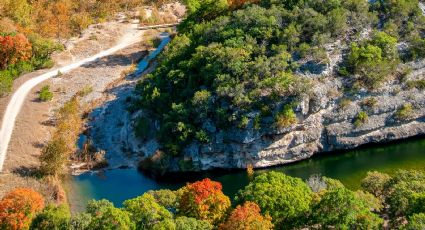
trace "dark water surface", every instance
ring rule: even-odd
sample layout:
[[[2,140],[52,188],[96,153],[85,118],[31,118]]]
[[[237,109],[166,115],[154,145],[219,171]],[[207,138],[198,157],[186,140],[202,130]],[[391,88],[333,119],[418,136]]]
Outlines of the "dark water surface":
[[[337,152],[319,155],[304,161],[288,165],[262,170],[255,170],[256,174],[269,171],[278,171],[283,172],[289,175],[306,179],[311,175],[317,174],[341,180],[346,186],[352,189],[359,189],[360,181],[366,174],[369,171],[375,170],[392,174],[399,169],[425,169],[425,138],[418,139],[406,140],[399,143],[394,143],[343,152]],[[206,177],[219,181],[223,184],[223,189],[225,193],[231,197],[240,189],[247,185],[250,179],[245,171],[232,171],[210,172],[204,173],[200,175],[189,174],[163,182],[156,181],[140,173],[135,169],[118,169],[106,171],[101,173],[88,173],[71,178],[68,188],[69,192],[69,198],[74,210],[83,210],[86,202],[91,199],[107,199],[112,201],[115,205],[120,206],[124,200],[138,196],[149,190],[166,188],[171,189],[177,189],[187,182]]]

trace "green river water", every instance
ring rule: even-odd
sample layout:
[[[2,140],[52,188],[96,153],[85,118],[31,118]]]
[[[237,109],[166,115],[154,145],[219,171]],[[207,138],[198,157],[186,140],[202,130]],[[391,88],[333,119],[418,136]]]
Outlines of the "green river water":
[[[314,174],[318,174],[340,180],[348,187],[352,189],[359,189],[360,181],[368,171],[379,171],[388,173],[392,173],[400,169],[425,169],[425,138],[419,138],[393,143],[341,152],[336,152],[318,155],[307,160],[283,166],[260,170],[255,171],[256,174],[268,171],[280,171],[292,176],[299,177],[305,179]],[[83,210],[86,202],[91,199],[107,199],[112,201],[115,205],[120,206],[124,200],[138,196],[149,190],[166,188],[171,189],[176,189],[188,182],[207,177],[219,181],[223,184],[224,193],[233,198],[235,193],[249,183],[250,178],[245,171],[219,171],[203,173],[199,175],[191,174],[187,174],[178,178],[170,178],[166,181],[157,181],[146,176],[134,169],[118,169],[95,173],[87,173],[71,178],[68,188],[69,198],[74,210]]]

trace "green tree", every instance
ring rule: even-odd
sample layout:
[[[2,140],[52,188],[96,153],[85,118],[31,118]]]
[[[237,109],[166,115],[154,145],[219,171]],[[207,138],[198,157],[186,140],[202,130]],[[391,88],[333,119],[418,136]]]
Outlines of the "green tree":
[[[411,215],[417,213],[425,212],[425,173],[419,171],[398,171],[391,179],[388,183],[388,187],[389,195],[386,196],[386,204],[389,205],[389,209],[391,217],[406,217]]]
[[[425,213],[418,213],[413,215],[409,218],[408,223],[405,227],[406,230],[412,230],[425,229]]]
[[[128,212],[133,222],[136,223],[137,229],[154,229],[154,226],[158,223],[173,218],[173,215],[164,207],[158,204],[155,199],[151,194],[147,193],[143,195],[133,199],[127,200],[124,203],[124,210]]]
[[[110,202],[106,200],[101,200],[97,201],[93,200],[88,203],[87,207],[86,212],[91,215],[91,219],[90,223],[87,228],[89,230],[96,230],[103,229],[114,230],[112,229],[121,230],[129,230],[135,228],[135,224],[130,220],[130,215],[127,211],[117,208]]]
[[[64,165],[68,159],[68,154],[67,156],[68,149],[66,143],[63,138],[57,137],[53,137],[42,150],[40,158],[41,163],[40,170],[42,174],[47,175],[56,175],[61,174],[63,169]]]
[[[372,172],[368,172],[366,177],[361,181],[361,187],[366,191],[376,196],[377,197],[383,198],[387,192],[386,187],[391,178],[388,174],[387,174],[374,171]]]
[[[67,205],[63,204],[57,206],[53,205],[50,205],[44,208],[44,210],[35,217],[32,221],[30,228],[32,230],[65,230],[69,229],[70,225],[70,221],[71,215],[70,211]]]
[[[209,222],[201,220],[198,220],[194,218],[184,217],[186,216],[182,216],[175,219],[176,230],[188,230],[186,229],[195,230],[211,230],[214,228],[213,227]]]
[[[367,207],[366,202],[355,196],[355,193],[345,188],[335,188],[324,192],[320,197],[318,202],[313,205],[312,212],[312,217],[313,225],[318,224],[324,228],[333,227],[337,229],[380,229],[383,221],[379,216],[371,212],[369,207]]]
[[[310,209],[310,205],[312,200],[312,192],[308,186],[301,179],[288,176],[282,173],[274,172],[269,172],[256,177],[251,183],[238,193],[236,199],[240,202],[247,201],[251,201],[259,205],[263,213],[271,216],[276,226],[295,226],[298,220],[302,219]]]

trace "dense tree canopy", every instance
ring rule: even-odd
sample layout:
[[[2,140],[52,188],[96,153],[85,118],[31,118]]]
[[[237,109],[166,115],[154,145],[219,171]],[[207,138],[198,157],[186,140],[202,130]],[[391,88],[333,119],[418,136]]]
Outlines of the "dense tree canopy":
[[[260,212],[260,207],[256,204],[252,202],[246,202],[241,206],[237,206],[232,212],[227,220],[224,224],[220,226],[220,229],[225,230],[233,230],[237,229],[252,230],[268,230],[273,229],[273,225],[271,221],[271,216],[262,216]]]
[[[218,182],[212,181],[208,179],[204,179],[204,180],[189,184],[182,188],[182,194],[179,201],[179,213],[189,217],[193,217],[198,219],[207,221],[212,224],[216,224],[221,222],[224,219],[227,212],[230,207],[230,199],[222,193],[222,185]]]
[[[29,225],[30,225],[32,220],[38,212],[42,210],[44,206],[44,199],[39,193],[27,188],[18,188],[11,191],[4,196],[0,201],[0,229],[12,229],[10,230],[28,229]]]
[[[418,0],[389,1],[336,0],[332,1],[301,0],[283,1],[230,1],[186,0],[190,13],[179,27],[179,33],[173,40],[160,57],[157,69],[137,85],[139,98],[132,107],[144,109],[151,113],[139,119],[144,120],[148,117],[160,121],[160,130],[156,133],[166,154],[179,155],[191,144],[202,144],[211,143],[215,130],[252,129],[285,128],[298,122],[294,109],[299,104],[303,94],[309,93],[310,81],[300,73],[312,71],[310,67],[325,68],[330,62],[327,47],[336,43],[343,51],[343,61],[339,67],[339,75],[346,75],[351,88],[365,87],[370,89],[378,87],[394,73],[400,61],[423,55],[424,17],[418,9]],[[409,45],[409,51],[399,55],[396,44],[403,42]],[[213,128],[207,129],[207,124],[213,124]],[[270,125],[270,119],[274,119],[274,125]],[[146,134],[140,137],[146,140]]]
[[[271,216],[276,226],[288,226],[296,225],[298,220],[301,220],[310,209],[312,198],[312,191],[301,179],[290,177],[281,173],[273,172],[263,174],[255,178],[245,189],[241,190],[237,196],[237,199],[241,201],[252,201],[259,205],[262,212]]]

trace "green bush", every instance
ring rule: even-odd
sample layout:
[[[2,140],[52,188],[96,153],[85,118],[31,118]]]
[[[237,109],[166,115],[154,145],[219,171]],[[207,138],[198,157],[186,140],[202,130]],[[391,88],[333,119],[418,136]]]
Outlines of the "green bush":
[[[293,110],[292,105],[288,104],[289,105],[285,105],[282,111],[276,114],[275,119],[275,126],[279,128],[284,128],[292,125],[297,123],[298,120],[294,111]]]
[[[13,78],[6,69],[5,71],[0,71],[0,97],[2,97],[6,95],[11,92],[11,91],[13,84]]]
[[[45,102],[47,101],[51,101],[53,98],[53,94],[50,90],[50,86],[48,85],[44,85],[46,86],[43,86],[39,93],[39,98],[40,100]]]
[[[413,113],[413,108],[411,104],[407,103],[408,104],[405,104],[400,108],[396,111],[395,116],[396,119],[401,120],[407,120],[412,117]]]
[[[354,120],[354,125],[355,127],[359,127],[366,123],[367,122],[369,118],[367,113],[363,111],[362,111],[360,112],[359,112]]]

